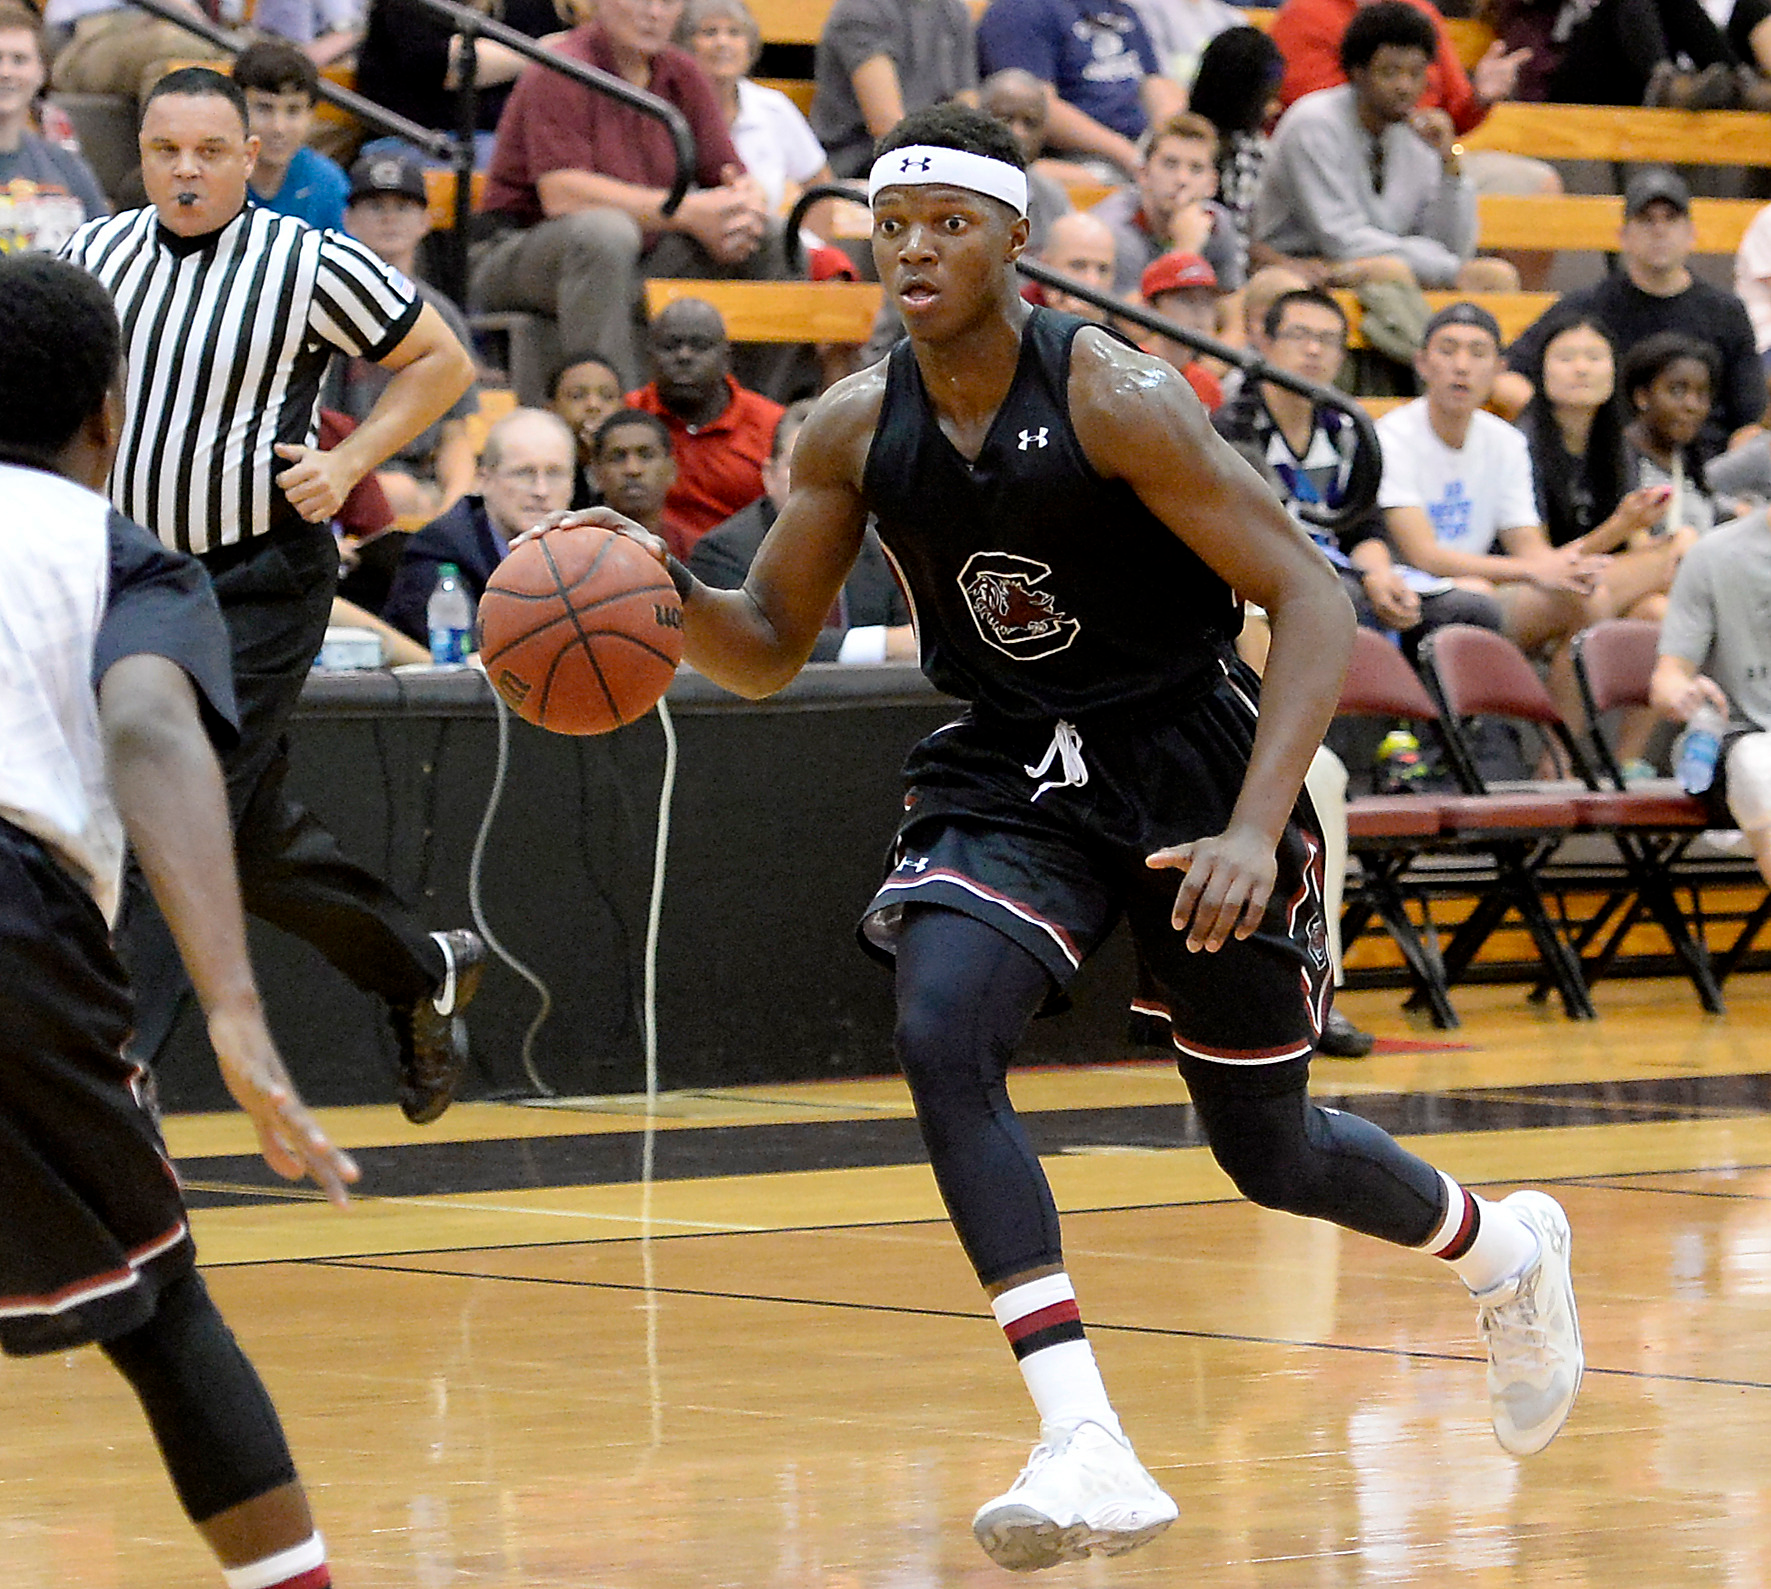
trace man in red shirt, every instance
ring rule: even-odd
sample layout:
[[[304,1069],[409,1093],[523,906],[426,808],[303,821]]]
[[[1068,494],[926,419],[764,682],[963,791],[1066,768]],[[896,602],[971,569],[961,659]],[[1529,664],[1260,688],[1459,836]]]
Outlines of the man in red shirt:
[[[547,68],[531,64],[520,78],[500,118],[483,210],[502,230],[475,247],[469,295],[476,309],[524,311],[554,317],[566,344],[601,348],[627,386],[642,378],[640,286],[643,276],[781,278],[787,275],[779,225],[771,224],[762,190],[744,170],[710,82],[689,53],[670,44],[684,0],[601,0],[597,22],[573,29],[556,46],[561,56],[602,68],[676,105],[688,120],[697,153],[696,185],[672,217],[660,213],[675,170],[671,140],[662,124]]]
[[[730,372],[730,345],[722,317],[710,303],[686,298],[668,305],[653,321],[647,338],[656,379],[626,397],[630,407],[659,416],[667,427],[677,475],[665,500],[665,511],[685,540],[678,553],[684,558],[702,534],[765,495],[761,469],[768,460],[783,406],[740,385]]]

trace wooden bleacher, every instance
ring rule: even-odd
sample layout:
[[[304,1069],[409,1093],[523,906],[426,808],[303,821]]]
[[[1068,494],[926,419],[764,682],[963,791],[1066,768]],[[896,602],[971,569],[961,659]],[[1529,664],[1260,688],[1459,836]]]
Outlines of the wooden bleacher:
[[[1745,111],[1705,111],[1507,102],[1495,106],[1482,123],[1462,140],[1468,150],[1503,150],[1547,160],[1746,166],[1771,166],[1771,116]]]
[[[877,283],[788,281],[769,282],[653,278],[646,281],[647,312],[653,316],[678,299],[695,298],[711,303],[723,316],[729,337],[735,342],[861,344],[868,339],[882,300],[882,289]]]
[[[1554,249],[1615,251],[1623,216],[1621,197],[1605,195],[1479,196],[1479,246],[1484,249]],[[1691,205],[1696,236],[1695,251],[1701,254],[1734,254],[1747,228],[1765,206],[1753,200],[1696,198]]]
[[[1431,291],[1423,294],[1430,309],[1436,311],[1453,303],[1468,302],[1489,309],[1500,325],[1503,341],[1510,342],[1556,302],[1560,295],[1554,292],[1464,293],[1453,291]],[[1333,295],[1348,317],[1350,348],[1366,346],[1361,329],[1361,309],[1356,296],[1351,290],[1335,290]]]

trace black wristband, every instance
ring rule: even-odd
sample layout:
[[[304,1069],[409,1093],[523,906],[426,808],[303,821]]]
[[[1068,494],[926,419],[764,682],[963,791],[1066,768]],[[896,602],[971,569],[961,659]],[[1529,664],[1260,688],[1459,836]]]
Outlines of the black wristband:
[[[681,600],[686,604],[697,583],[689,569],[673,554],[667,553],[665,564],[666,570],[678,593]]]

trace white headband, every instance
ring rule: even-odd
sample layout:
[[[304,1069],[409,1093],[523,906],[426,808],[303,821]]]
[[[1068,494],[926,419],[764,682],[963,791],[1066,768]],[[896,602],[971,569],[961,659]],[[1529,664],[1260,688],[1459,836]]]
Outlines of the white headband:
[[[941,185],[962,188],[1000,200],[1021,215],[1027,214],[1027,181],[1025,173],[1006,162],[979,154],[945,147],[914,145],[893,150],[873,163],[868,180],[868,197],[870,205],[882,189],[891,186]]]

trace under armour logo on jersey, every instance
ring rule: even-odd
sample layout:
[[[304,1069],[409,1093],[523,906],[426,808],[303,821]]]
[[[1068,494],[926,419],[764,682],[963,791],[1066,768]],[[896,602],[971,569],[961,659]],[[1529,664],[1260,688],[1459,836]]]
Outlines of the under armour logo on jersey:
[[[1036,431],[1024,429],[1019,432],[1019,450],[1026,451],[1032,447],[1045,448],[1048,444],[1049,428],[1042,426]]]
[[[925,173],[930,170],[932,162],[931,157],[915,157],[905,156],[900,163],[900,174],[907,174],[914,170]]]

